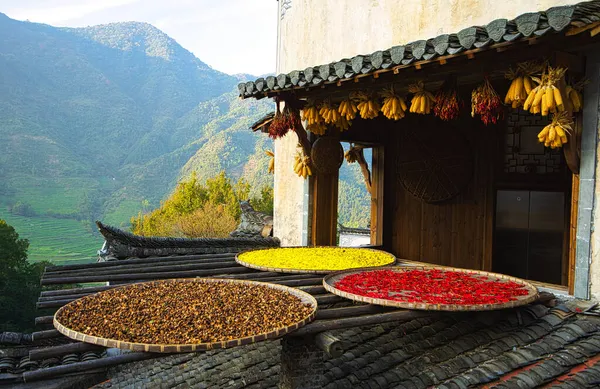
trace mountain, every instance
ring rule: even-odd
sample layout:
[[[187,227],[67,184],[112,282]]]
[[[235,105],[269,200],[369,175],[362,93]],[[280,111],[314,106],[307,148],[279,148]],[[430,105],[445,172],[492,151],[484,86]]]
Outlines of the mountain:
[[[254,134],[248,127],[274,108],[272,101],[251,99],[242,101],[237,96],[237,83],[257,77],[249,74],[228,75],[211,68],[164,33],[149,24],[133,22],[108,24],[82,28],[58,28],[47,25],[13,20],[0,13],[0,217],[16,228],[21,237],[30,239],[29,257],[33,260],[51,260],[59,263],[92,260],[103,241],[92,222],[99,219],[109,224],[126,227],[130,218],[142,210],[157,207],[181,179],[196,171],[200,179],[210,178],[223,170],[235,180],[243,176],[257,194],[264,185],[272,185],[272,175],[266,174],[268,159],[263,150],[273,148],[271,140],[263,134]],[[340,172],[340,222],[350,226],[365,226],[368,215],[369,201],[358,166],[345,166]]]
[[[273,108],[269,101],[242,102],[237,98],[236,86],[240,79],[254,77],[250,75],[231,76],[211,68],[161,31],[146,23],[116,23],[83,28],[57,28],[47,25],[16,21],[0,13],[0,217],[8,220],[22,236],[31,240],[30,258],[60,260],[68,256],[93,256],[102,243],[91,222],[98,218],[122,226],[141,209],[142,199],[155,206],[172,190],[178,179],[191,170],[200,170],[200,176],[206,178],[222,169],[235,179],[244,174],[258,191],[262,185],[271,184],[272,177],[256,173],[265,171],[267,160],[262,149],[272,147],[266,137],[250,132],[248,126]],[[202,157],[219,159],[217,163],[203,161]]]

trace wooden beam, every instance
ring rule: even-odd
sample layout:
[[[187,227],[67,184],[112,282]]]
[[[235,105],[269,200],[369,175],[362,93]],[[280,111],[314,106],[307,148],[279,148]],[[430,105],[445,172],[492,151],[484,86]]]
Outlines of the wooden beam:
[[[574,293],[577,225],[579,193],[580,146],[580,137],[582,129],[581,122],[574,114],[572,104],[566,93],[566,83],[563,77],[558,86],[564,99],[565,110],[574,118],[573,133],[568,135],[569,140],[567,144],[563,146],[563,151],[567,165],[572,173],[571,195],[571,199],[569,219],[569,228],[565,235],[568,246],[568,256],[563,258],[563,268],[567,268],[567,284],[570,295]],[[557,66],[565,67],[569,69],[573,77],[583,72],[583,62],[581,58],[567,53],[559,52],[555,52],[555,61]]]
[[[213,254],[191,255],[187,255],[163,257],[155,257],[141,258],[103,262],[98,262],[86,264],[50,266],[46,267],[46,272],[82,269],[92,269],[110,267],[117,267],[125,265],[133,265],[142,264],[149,265],[157,263],[174,263],[180,261],[199,260],[197,261],[215,262],[222,261],[222,258],[234,258],[237,253],[225,253],[223,254]]]
[[[62,365],[25,372],[23,374],[23,379],[26,383],[31,382],[38,381],[67,374],[85,372],[93,369],[106,368],[117,365],[154,358],[166,356],[170,354],[158,353],[133,352],[111,357],[107,357],[89,361],[75,363],[66,365]]]
[[[319,309],[316,314],[316,320],[338,319],[341,318],[371,314],[377,314],[389,311],[396,311],[392,308],[368,304],[363,305],[353,305],[348,307],[336,308],[323,309]]]
[[[370,245],[383,245],[384,207],[384,175],[385,171],[384,160],[384,145],[374,146],[372,150],[372,171],[371,194],[371,228]]]
[[[571,197],[570,217],[569,228],[569,244],[568,267],[568,293],[573,296],[574,293],[575,275],[576,257],[577,224],[579,201],[579,182],[580,184],[579,174],[573,174],[572,178]]]
[[[142,280],[152,280],[174,278],[186,278],[210,276],[215,276],[221,274],[227,274],[257,272],[243,267],[240,266],[218,269],[195,270],[185,271],[138,273],[125,272],[116,274],[106,275],[96,275],[92,274],[85,276],[81,275],[72,277],[68,276],[60,276],[56,277],[50,276],[41,278],[41,285],[72,284],[98,282],[125,281]]]
[[[151,273],[163,271],[181,271],[215,269],[226,268],[238,265],[232,258],[226,261],[206,263],[199,261],[193,261],[180,264],[173,264],[163,263],[151,266],[143,265],[128,265],[124,264],[120,267],[116,267],[95,269],[91,272],[90,269],[55,271],[45,273],[45,277],[50,277],[54,278],[62,276],[68,276],[72,277],[89,275],[91,273],[96,276],[103,275],[123,274],[127,272],[136,273]]]
[[[115,286],[101,286],[97,287],[86,287],[76,288],[64,289],[48,291],[42,291],[40,296],[44,297],[59,296],[74,294],[84,293],[97,292],[113,288]]]
[[[35,320],[35,325],[43,325],[52,324],[53,322],[53,316],[43,316],[39,317],[36,317]]]
[[[317,171],[314,177],[313,194],[313,201],[311,234],[313,246],[335,246],[337,243],[337,219],[338,197],[338,184],[339,174],[337,171],[332,174],[322,174]]]
[[[308,293],[313,294],[319,303],[325,304],[329,304],[333,302],[344,301],[341,297],[326,292],[322,286],[314,285],[306,285],[308,286],[298,288],[302,289]],[[40,301],[36,302],[36,308],[41,309],[58,308],[78,299],[86,296],[90,294],[83,294],[81,295],[69,295],[59,299]],[[263,281],[281,284],[282,283],[272,278],[262,278],[259,280]],[[310,283],[314,283],[313,278]]]
[[[565,34],[567,36],[571,36],[576,35],[591,29],[595,29],[596,27],[600,25],[600,22],[595,22],[593,23],[579,27],[573,27],[567,30]]]
[[[41,360],[54,357],[62,356],[67,354],[89,352],[89,351],[100,352],[106,348],[104,347],[87,343],[79,342],[56,346],[36,349],[29,351],[29,360]]]
[[[328,320],[317,320],[289,334],[288,336],[303,336],[322,332],[337,329],[378,324],[389,322],[403,322],[413,320],[418,318],[436,315],[436,313],[426,311],[404,310],[398,310],[379,314]]]
[[[327,353],[329,357],[333,358],[337,358],[341,356],[344,352],[341,340],[329,332],[323,332],[315,335],[315,342],[318,347],[322,350]]]
[[[32,342],[35,343],[40,340],[47,339],[55,338],[63,336],[58,330],[54,329],[50,330],[49,330],[34,332],[32,334]]]

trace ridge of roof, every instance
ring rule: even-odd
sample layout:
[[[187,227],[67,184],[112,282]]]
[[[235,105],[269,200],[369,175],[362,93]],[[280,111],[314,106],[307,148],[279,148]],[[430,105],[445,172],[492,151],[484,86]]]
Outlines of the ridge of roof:
[[[356,56],[331,63],[308,67],[303,69],[238,84],[239,96],[243,98],[261,98],[277,92],[320,86],[326,83],[341,81],[399,66],[408,66],[416,63],[458,54],[473,49],[479,49],[496,44],[508,44],[532,37],[540,37],[548,34],[561,32],[569,26],[585,29],[600,23],[600,0],[593,0],[572,5],[551,7],[545,11],[524,13],[511,20],[502,18],[494,20],[484,26],[473,26],[465,28],[456,33],[444,34],[432,38],[414,41],[405,45],[398,45],[385,50],[376,51],[370,54]]]
[[[122,259],[133,257],[162,256],[196,254],[211,254],[237,252],[253,248],[280,247],[280,240],[275,237],[245,236],[240,232],[237,237],[219,238],[188,238],[154,237],[139,236],[112,226],[106,225],[96,220],[99,231],[107,241],[101,253],[102,258],[111,259],[115,258]]]

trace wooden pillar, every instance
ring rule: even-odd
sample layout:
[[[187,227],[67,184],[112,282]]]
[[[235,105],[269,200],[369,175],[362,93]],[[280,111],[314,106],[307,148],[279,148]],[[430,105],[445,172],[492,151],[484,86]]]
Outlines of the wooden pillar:
[[[566,258],[565,258],[567,273],[563,280],[566,278],[569,294],[574,294],[575,290],[575,278],[577,250],[577,229],[578,217],[580,177],[579,176],[581,152],[581,141],[582,123],[579,115],[572,113],[573,108],[566,94],[566,84],[564,79],[559,82],[559,87],[564,98],[565,110],[574,117],[574,133],[569,136],[569,140],[567,144],[563,146],[563,152],[568,167],[572,174],[571,197],[570,212],[568,220],[568,227],[567,235],[568,249]],[[581,78],[583,71],[583,63],[580,57],[561,52],[555,52],[555,58],[556,66],[561,66],[567,68],[571,76],[575,79]]]
[[[370,231],[371,235],[370,240],[371,245],[383,245],[384,207],[384,146],[374,146],[372,150],[372,168],[371,193],[371,226]]]
[[[317,246],[336,246],[338,199],[338,187],[339,171],[332,174],[323,174],[315,172],[312,191],[313,202],[312,203],[312,227],[311,231],[312,245]]]

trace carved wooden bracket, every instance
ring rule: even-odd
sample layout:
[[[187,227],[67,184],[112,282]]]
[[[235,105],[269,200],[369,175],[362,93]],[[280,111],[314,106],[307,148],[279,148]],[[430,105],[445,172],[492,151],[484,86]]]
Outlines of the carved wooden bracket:
[[[359,164],[365,183],[367,191],[371,194],[371,188],[372,184],[371,173],[369,169],[368,164],[364,156],[363,147],[357,146],[351,146],[356,160],[354,161]]]

